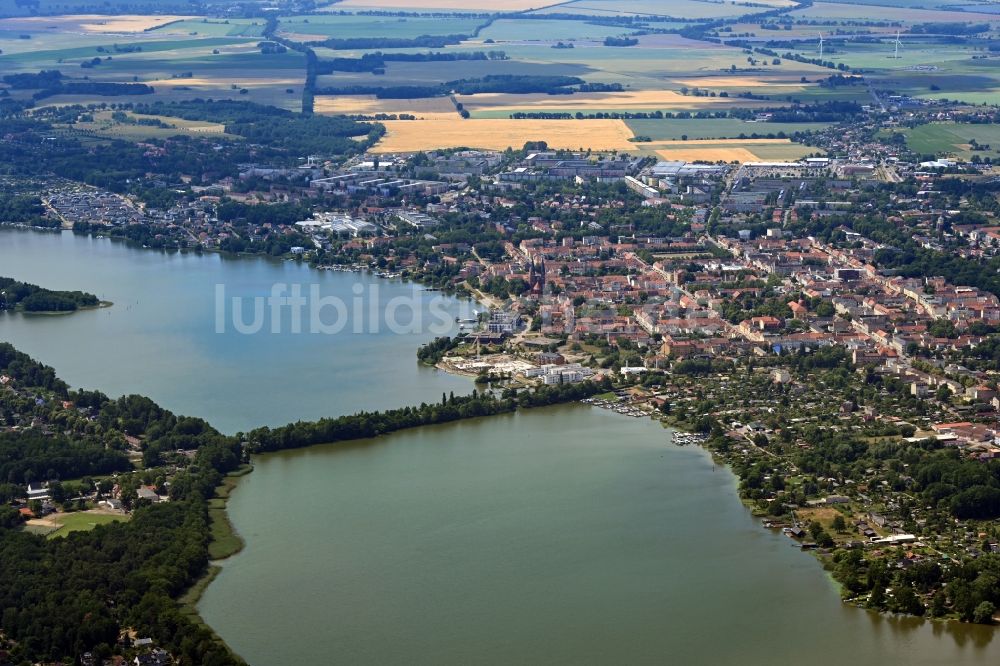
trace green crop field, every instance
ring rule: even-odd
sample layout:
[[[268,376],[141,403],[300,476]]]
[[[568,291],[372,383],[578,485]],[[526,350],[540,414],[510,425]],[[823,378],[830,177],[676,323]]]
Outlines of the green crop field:
[[[997,157],[1000,153],[1000,125],[941,123],[931,123],[903,130],[908,147],[915,152],[924,155],[939,155],[952,156],[968,159],[977,154],[981,157]],[[972,139],[982,145],[989,145],[991,150],[981,151],[973,151],[968,147]]]
[[[33,0],[29,2],[12,0],[3,0],[0,4],[0,17],[47,16],[73,14],[134,14],[143,15],[166,14],[194,14],[196,6],[211,12],[221,12],[231,8],[234,3],[229,0],[199,0],[195,3],[191,0]],[[249,0],[245,5],[266,4],[261,0]]]
[[[944,0],[832,0],[838,4],[859,5],[858,11],[859,15],[863,15],[866,6],[871,6],[931,10],[945,8],[950,6],[954,6],[954,3]],[[977,11],[970,8],[976,6],[970,4],[968,11]]]
[[[28,51],[0,55],[0,70],[13,71],[37,71],[41,69],[62,68],[65,74],[75,74],[74,67],[83,74],[90,75],[102,67],[110,68],[121,63],[129,63],[156,58],[165,52],[173,54],[211,54],[214,49],[230,46],[253,43],[245,39],[233,38],[211,38],[200,40],[165,40],[134,42],[122,40],[117,42],[106,38],[102,43],[90,46],[81,46],[50,50]],[[80,70],[80,63],[95,57],[107,58],[112,57],[100,66],[88,71]],[[127,53],[116,53],[113,49],[114,43],[120,46],[142,46],[142,51]],[[103,47],[105,52],[98,51],[98,47]]]
[[[414,38],[425,35],[471,35],[485,20],[477,18],[436,18],[329,14],[291,17],[280,21],[280,31],[285,34],[314,35],[321,39],[325,37],[344,38]]]
[[[1000,15],[967,11],[919,9],[908,9],[901,11],[899,7],[868,5],[863,6],[830,2],[815,2],[812,6],[791,12],[789,16],[794,20],[799,19],[810,21],[834,20],[843,21],[894,21],[907,25],[938,22],[959,22],[1000,21]]]
[[[579,14],[590,13],[607,16],[620,15],[650,15],[676,18],[711,19],[733,17],[763,12],[773,8],[765,6],[763,1],[752,6],[730,2],[705,2],[697,0],[671,0],[667,2],[660,0],[577,0],[558,7],[563,13]],[[778,6],[787,3],[774,3]]]
[[[542,41],[547,42],[581,40],[603,41],[607,37],[619,36],[635,31],[622,26],[609,26],[574,20],[522,19],[499,19],[479,34],[480,39],[492,39],[500,43],[507,42]]]
[[[828,38],[823,60],[846,65],[853,71],[863,74],[869,82],[880,90],[919,97],[956,99],[973,103],[1000,103],[1000,71],[995,58],[987,57],[986,42],[979,40],[968,40],[964,43],[952,44],[941,38],[909,35],[903,35],[898,59],[893,57],[894,51],[892,43],[895,36],[883,36],[881,43],[863,43],[835,38]],[[847,98],[856,97],[860,102],[864,97],[864,86],[832,88],[814,89],[802,99],[834,94]],[[818,58],[818,44],[803,42],[793,51],[804,57]]]
[[[728,118],[724,119],[641,119],[627,120],[626,123],[636,136],[649,136],[653,141],[691,139],[734,138],[775,135],[782,133],[789,135],[798,132],[822,130],[830,125],[826,123],[785,123],[751,122]]]
[[[357,58],[376,50],[392,53],[503,51],[508,59],[386,63],[384,73],[338,72],[318,77],[318,88],[432,85],[455,80],[500,75],[567,75],[592,83],[622,85],[623,93],[533,98],[509,96],[493,104],[484,97],[468,109],[475,119],[507,118],[516,111],[585,114],[749,108],[842,101],[873,103],[868,85],[820,86],[836,70],[787,58],[746,52],[743,48],[658,31],[694,25],[675,21],[746,17],[732,24],[732,32],[763,46],[765,40],[784,40],[773,48],[782,56],[788,51],[813,60],[819,53],[809,31],[827,33],[825,59],[865,75],[867,83],[887,99],[894,95],[1000,103],[1000,69],[987,54],[993,42],[982,35],[960,41],[906,32],[920,21],[991,20],[1000,39],[1000,15],[975,11],[986,3],[967,0],[964,13],[940,0],[859,0],[854,4],[826,0],[765,20],[772,23],[792,19],[791,29],[763,30],[752,15],[792,5],[792,0],[573,0],[531,12],[536,18],[498,18],[475,34],[487,18],[450,12],[432,16],[413,6],[392,15],[352,4],[329,6],[332,12],[280,17],[279,33],[298,41],[320,41],[327,38],[412,38],[424,35],[473,35],[463,42],[438,49],[424,47],[335,50],[315,46],[319,59]],[[43,104],[171,101],[199,97],[238,99],[299,109],[305,78],[305,60],[302,53],[262,54],[256,46],[264,31],[265,18],[208,18],[177,11],[173,0],[163,0],[162,26],[150,19],[152,0],[107,0],[108,11],[131,12],[136,16],[87,17],[84,9],[104,0],[65,0],[65,7],[81,15],[0,21],[0,71],[16,73],[56,68],[72,80],[146,83],[155,87],[154,95],[114,97],[76,95],[45,98]],[[635,133],[661,141],[681,138],[733,138],[819,128],[823,125],[744,124],[733,119],[702,121],[630,121]],[[108,125],[93,128],[95,136],[160,136],[167,130]],[[603,39],[645,30],[634,47],[604,47]],[[891,58],[895,19],[904,22],[901,58]],[[883,35],[881,42],[849,38],[841,28]],[[635,23],[602,25],[600,20],[631,15]],[[14,99],[29,99],[34,91],[9,90]],[[141,46],[142,52],[115,52],[114,45],[121,47]],[[551,48],[558,41],[575,44],[575,48]],[[97,66],[81,68],[96,56],[103,58]],[[41,0],[50,9],[57,0]]]

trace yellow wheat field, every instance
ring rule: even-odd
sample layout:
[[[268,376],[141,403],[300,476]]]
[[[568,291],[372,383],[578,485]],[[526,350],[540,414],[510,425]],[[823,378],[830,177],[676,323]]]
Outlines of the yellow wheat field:
[[[549,148],[635,151],[636,145],[628,140],[633,134],[622,120],[555,120],[461,119],[456,115],[453,119],[438,118],[425,120],[384,122],[386,134],[373,150],[380,153],[411,152],[436,149],[465,147],[484,149],[503,150],[509,147],[520,148],[528,141],[547,141]]]
[[[393,99],[379,99],[372,95],[353,95],[351,96],[317,96],[314,101],[314,109],[315,113],[355,115],[398,114],[409,114],[421,119],[445,119],[457,121],[461,119],[453,103],[447,98]]]
[[[162,15],[152,16],[130,15],[113,16],[99,15],[66,15],[50,17],[20,17],[0,20],[0,28],[12,30],[37,30],[53,28],[59,31],[68,32],[113,33],[138,33],[170,22],[196,18],[191,16]]]
[[[739,147],[725,148],[709,147],[699,148],[695,147],[689,148],[678,147],[674,149],[664,150],[657,150],[656,154],[666,160],[677,160],[691,162],[699,161],[712,162],[722,161],[727,162],[741,162],[739,163],[762,161],[759,157],[745,148]]]

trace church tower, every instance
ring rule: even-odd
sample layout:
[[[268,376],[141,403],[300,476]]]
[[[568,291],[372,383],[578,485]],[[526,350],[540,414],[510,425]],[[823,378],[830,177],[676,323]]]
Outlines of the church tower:
[[[532,295],[540,297],[544,294],[545,282],[545,268],[544,259],[540,258],[536,260],[533,260],[529,269],[529,290]]]

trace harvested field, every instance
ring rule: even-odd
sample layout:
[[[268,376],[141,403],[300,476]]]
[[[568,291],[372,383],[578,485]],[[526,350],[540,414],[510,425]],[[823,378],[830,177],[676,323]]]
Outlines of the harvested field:
[[[373,151],[382,153],[403,152],[462,147],[502,150],[508,147],[521,148],[527,141],[546,141],[550,149],[580,149],[633,151],[637,146],[628,140],[633,135],[622,120],[516,120],[503,119],[459,120],[457,116],[453,119],[435,119],[411,121],[385,121],[387,133]]]
[[[787,77],[764,78],[757,76],[703,76],[705,77],[682,79],[673,79],[678,83],[694,88],[747,88],[770,87],[789,87],[800,88],[804,85],[801,81]]]
[[[230,76],[208,77],[174,78],[150,79],[146,82],[154,86],[182,86],[194,88],[225,88],[235,84],[241,88],[254,88],[278,86],[302,86],[302,79],[297,77],[272,77],[256,76],[261,72],[239,72],[234,70]]]
[[[317,96],[314,103],[315,113],[355,115],[396,114],[410,114],[422,119],[437,119],[460,120],[459,116],[453,103],[447,98],[397,99],[379,99],[372,95],[361,95],[357,96]]]
[[[745,148],[737,147],[706,147],[692,148],[679,147],[662,151],[657,149],[656,154],[666,160],[680,160],[690,162],[700,161],[705,162],[747,162],[762,161],[759,157]]]
[[[798,159],[812,152],[816,152],[815,148],[793,143],[786,139],[750,139],[667,141],[642,144],[644,148],[650,149],[661,158],[668,160],[700,161],[713,162],[720,161],[727,162],[784,161]]]
[[[0,20],[0,28],[7,30],[51,30],[65,32],[120,33],[138,33],[179,20],[193,19],[195,17],[162,15],[153,16],[131,15],[112,16],[102,15],[68,15],[51,17],[29,17],[9,18]]]

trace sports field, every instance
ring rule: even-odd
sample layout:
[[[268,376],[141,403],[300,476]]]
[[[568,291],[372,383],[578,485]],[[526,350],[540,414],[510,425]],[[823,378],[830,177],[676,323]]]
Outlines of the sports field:
[[[72,532],[89,531],[98,526],[118,522],[127,521],[129,516],[100,509],[68,513],[57,513],[41,518],[31,519],[26,524],[25,529],[34,533],[43,535],[50,539],[64,536]]]

